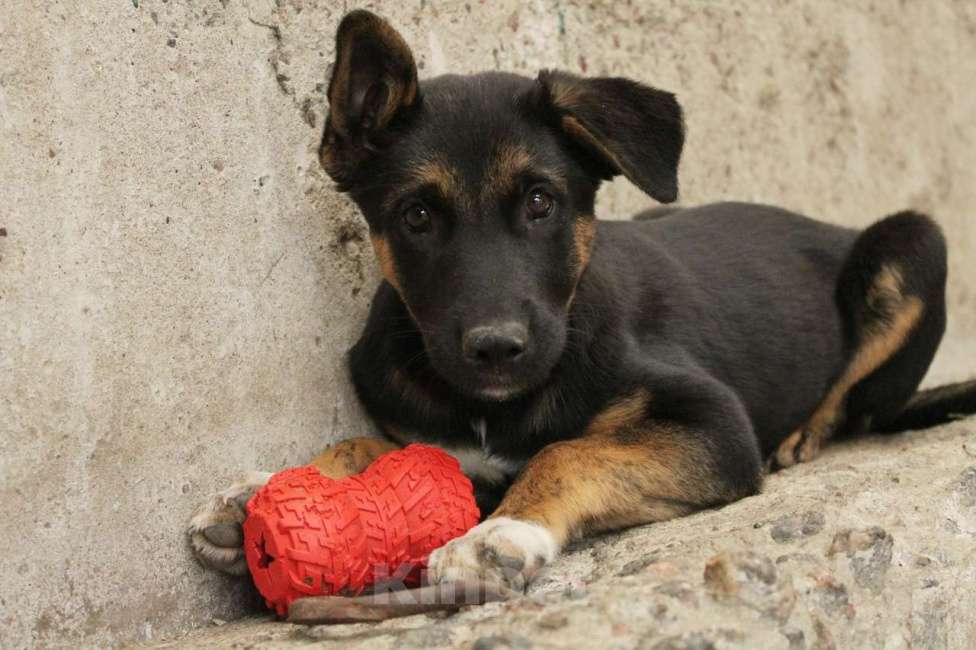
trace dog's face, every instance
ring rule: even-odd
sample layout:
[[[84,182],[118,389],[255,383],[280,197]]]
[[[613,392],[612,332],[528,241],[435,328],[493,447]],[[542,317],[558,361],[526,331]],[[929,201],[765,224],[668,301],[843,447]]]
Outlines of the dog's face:
[[[474,398],[499,401],[515,397],[543,383],[559,359],[566,344],[568,315],[578,282],[587,266],[595,240],[594,197],[601,180],[622,173],[659,201],[672,201],[677,193],[676,170],[683,140],[680,110],[672,95],[622,79],[585,79],[558,72],[542,72],[536,80],[500,73],[440,77],[419,83],[412,55],[402,38],[386,22],[363,10],[345,16],[337,33],[337,57],[329,90],[330,108],[320,153],[323,165],[343,191],[348,191],[363,211],[384,277],[399,293],[422,336],[433,368],[457,390]]]

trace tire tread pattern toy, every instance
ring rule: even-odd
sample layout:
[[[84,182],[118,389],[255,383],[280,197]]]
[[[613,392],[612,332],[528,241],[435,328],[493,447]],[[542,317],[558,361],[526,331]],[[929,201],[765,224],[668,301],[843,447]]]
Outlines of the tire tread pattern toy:
[[[358,595],[368,588],[387,582],[416,586],[430,552],[470,529],[480,519],[471,482],[462,474],[457,460],[442,450],[424,445],[412,445],[380,457],[363,473],[338,480],[325,477],[313,466],[293,468],[275,474],[249,501],[244,525],[245,553],[253,580],[268,604],[282,617],[296,598],[313,595]]]

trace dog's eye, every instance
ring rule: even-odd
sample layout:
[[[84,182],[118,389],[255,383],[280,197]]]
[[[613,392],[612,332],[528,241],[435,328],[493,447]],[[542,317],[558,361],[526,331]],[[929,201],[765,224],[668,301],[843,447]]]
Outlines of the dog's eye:
[[[543,219],[549,216],[553,209],[554,202],[553,197],[541,189],[536,188],[529,193],[527,199],[527,209],[529,218],[533,220]]]
[[[431,220],[428,210],[423,205],[417,204],[413,204],[405,209],[402,216],[405,224],[410,232],[417,234],[423,233],[430,230]]]

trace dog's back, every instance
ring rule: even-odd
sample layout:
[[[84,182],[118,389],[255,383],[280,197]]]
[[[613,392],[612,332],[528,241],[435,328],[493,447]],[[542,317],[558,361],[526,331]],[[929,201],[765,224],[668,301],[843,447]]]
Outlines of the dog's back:
[[[620,301],[619,309],[634,310],[630,322],[649,355],[676,354],[735,388],[745,405],[765,450],[772,449],[786,431],[811,412],[829,381],[841,370],[844,360],[842,325],[835,299],[835,287],[843,262],[857,235],[855,230],[829,225],[776,207],[743,203],[720,203],[691,208],[673,209],[634,221],[600,221],[590,273],[613,273],[633,299]]]

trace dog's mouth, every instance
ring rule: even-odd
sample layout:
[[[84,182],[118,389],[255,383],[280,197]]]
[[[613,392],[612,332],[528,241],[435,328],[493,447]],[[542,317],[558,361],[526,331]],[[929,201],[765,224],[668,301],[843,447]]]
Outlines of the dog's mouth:
[[[485,401],[502,402],[508,401],[524,393],[526,389],[518,386],[510,385],[494,385],[480,388],[475,392],[475,396]]]
[[[547,381],[550,372],[540,372],[540,369],[525,369],[521,372],[487,372],[467,377],[467,381],[462,385],[454,384],[458,389],[469,396],[485,402],[500,403],[510,402],[522,398]]]
[[[455,390],[469,398],[485,402],[500,403],[508,402],[520,398],[533,389],[539,382],[531,382],[524,373],[490,372],[473,373],[465,372],[449,375],[454,378],[448,380]]]

